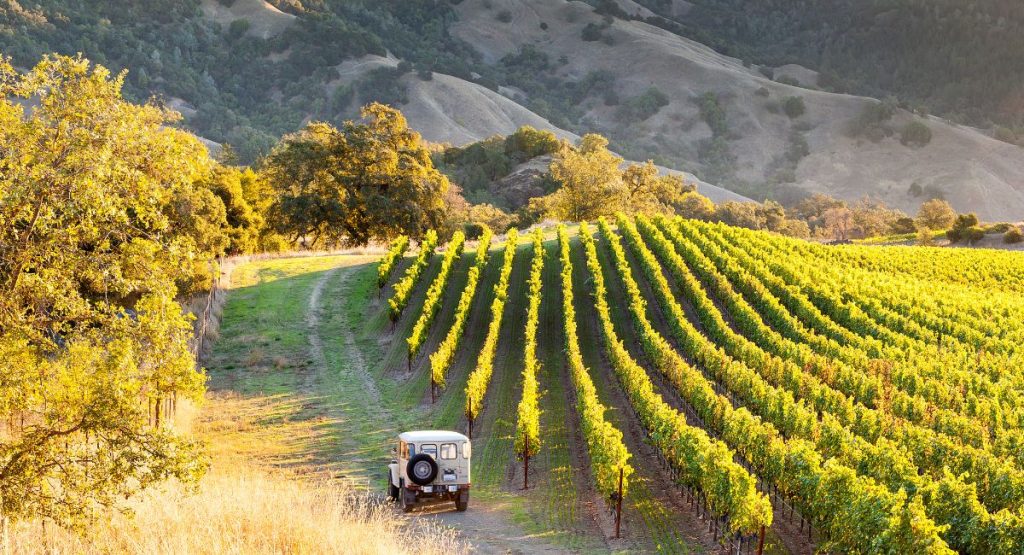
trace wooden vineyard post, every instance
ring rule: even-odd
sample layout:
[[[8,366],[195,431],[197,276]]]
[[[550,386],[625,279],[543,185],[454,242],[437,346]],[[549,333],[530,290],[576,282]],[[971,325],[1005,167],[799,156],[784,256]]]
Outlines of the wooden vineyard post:
[[[434,404],[436,401],[436,385],[432,377],[430,385],[431,397],[431,404]]]
[[[528,479],[529,457],[529,435],[527,434],[524,439],[525,443],[523,457],[524,455],[524,490],[528,489]]]
[[[466,414],[468,422],[468,437],[471,441],[473,437],[473,419],[471,415],[469,410],[467,410]],[[472,407],[472,397],[467,395],[467,406]]]
[[[624,469],[620,467],[620,470],[618,484],[618,491],[616,499],[615,537],[616,539],[620,539],[621,514],[623,493],[623,487]]]
[[[764,525],[762,525],[759,532],[759,538],[758,542],[757,555],[763,555],[765,538],[765,529]]]

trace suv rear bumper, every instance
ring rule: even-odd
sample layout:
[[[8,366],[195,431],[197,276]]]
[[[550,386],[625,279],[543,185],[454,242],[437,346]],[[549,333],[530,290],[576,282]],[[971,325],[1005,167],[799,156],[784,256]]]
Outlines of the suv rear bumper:
[[[471,486],[470,484],[455,484],[455,491],[452,490],[449,484],[432,484],[425,486],[421,486],[414,484],[410,484],[405,487],[410,493],[414,495],[416,499],[439,499],[454,500],[463,493],[468,494]]]

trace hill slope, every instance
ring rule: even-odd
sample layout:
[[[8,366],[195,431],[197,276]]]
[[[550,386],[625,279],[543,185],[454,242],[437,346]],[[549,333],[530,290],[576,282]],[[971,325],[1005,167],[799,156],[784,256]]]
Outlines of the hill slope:
[[[400,76],[398,80],[405,90],[407,102],[400,106],[411,127],[421,133],[428,141],[462,146],[496,135],[509,135],[523,125],[550,131],[560,138],[574,143],[579,139],[578,135],[554,125],[549,121],[505,96],[476,83],[438,72],[432,72],[427,80],[414,71]],[[354,60],[348,60],[337,66],[338,80],[331,84],[333,88],[356,83],[372,71],[382,68],[396,68],[400,62],[397,58],[367,55]],[[687,181],[696,184],[700,193],[717,202],[751,200],[744,196],[701,180],[691,173],[659,166],[661,173],[676,173],[684,175]],[[356,99],[356,105],[364,99]]]
[[[233,21],[242,20],[247,22],[249,26],[246,32],[248,35],[264,39],[268,39],[277,36],[293,23],[296,18],[294,15],[284,13],[264,0],[235,0],[230,6],[226,6],[218,0],[203,0],[201,7],[205,16],[225,26],[230,25]]]
[[[949,199],[957,209],[977,211],[984,219],[1012,219],[1024,212],[1024,158],[1017,147],[992,139],[973,129],[950,125],[933,117],[925,122],[934,135],[931,143],[919,149],[902,145],[897,135],[877,142],[848,137],[847,127],[873,100],[862,97],[809,90],[772,81],[740,61],[721,55],[705,46],[643,22],[616,19],[608,23],[587,4],[560,0],[493,1],[467,0],[457,7],[460,19],[452,28],[453,34],[478,48],[487,63],[494,63],[530,44],[553,60],[564,56],[569,62],[555,71],[562,80],[578,80],[595,71],[612,73],[619,98],[635,98],[653,86],[666,95],[668,104],[642,122],[622,122],[617,108],[592,101],[585,105],[586,118],[597,131],[608,133],[628,157],[642,151],[676,167],[698,167],[708,179],[712,165],[703,143],[714,136],[695,99],[708,92],[717,96],[727,126],[727,146],[736,162],[716,177],[745,191],[781,194],[820,191],[851,200],[870,194],[905,210],[914,210],[925,198],[907,194],[913,184]],[[791,189],[765,185],[786,155],[792,136],[803,135],[811,152],[797,167]],[[803,97],[806,114],[790,119],[779,106],[789,96]],[[889,124],[896,131],[916,117],[901,110]],[[586,41],[581,37],[587,27],[603,27],[600,40]],[[508,24],[495,20],[504,11],[511,15]]]

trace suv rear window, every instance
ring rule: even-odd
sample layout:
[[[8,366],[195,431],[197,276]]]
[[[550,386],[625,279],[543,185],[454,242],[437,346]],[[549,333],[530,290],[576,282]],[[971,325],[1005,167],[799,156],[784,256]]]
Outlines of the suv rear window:
[[[457,446],[453,443],[445,443],[441,445],[440,458],[444,460],[452,460],[457,458],[458,453]]]
[[[420,452],[430,455],[432,458],[437,459],[437,448],[436,444],[421,444],[420,447]]]

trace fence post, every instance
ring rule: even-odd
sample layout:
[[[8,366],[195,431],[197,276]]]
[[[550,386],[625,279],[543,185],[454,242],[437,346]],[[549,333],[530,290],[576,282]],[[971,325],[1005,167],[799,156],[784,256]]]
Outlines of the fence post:
[[[621,516],[623,493],[623,487],[624,469],[620,467],[618,486],[618,492],[616,500],[615,538],[620,539]]]
[[[527,434],[524,439],[524,454],[523,452],[524,460],[524,490],[528,489],[528,479],[529,457],[529,435]]]

